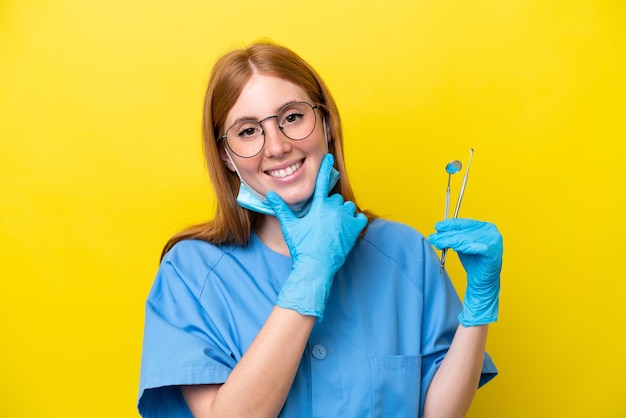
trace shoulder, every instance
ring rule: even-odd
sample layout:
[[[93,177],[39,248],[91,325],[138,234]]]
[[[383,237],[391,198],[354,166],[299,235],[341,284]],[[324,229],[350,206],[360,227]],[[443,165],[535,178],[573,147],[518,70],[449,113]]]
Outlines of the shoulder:
[[[369,226],[367,232],[360,242],[361,255],[369,259],[386,260],[401,267],[406,274],[412,277],[422,277],[427,270],[436,269],[439,264],[438,257],[432,246],[421,233],[409,225],[384,219],[376,219]]]
[[[162,259],[162,263],[182,263],[203,261],[206,263],[219,260],[222,255],[230,251],[230,247],[226,246],[218,246],[202,240],[192,239],[185,239],[175,244]]]
[[[365,235],[364,239],[374,244],[379,243],[389,245],[397,245],[414,244],[423,245],[426,241],[425,237],[418,231],[409,225],[394,221],[379,218],[371,222]]]
[[[233,251],[232,247],[226,246],[218,246],[201,240],[187,239],[176,243],[164,257],[161,261],[157,275],[157,280],[176,281],[184,282],[189,289],[195,293],[199,291],[209,273],[219,265],[225,254]]]

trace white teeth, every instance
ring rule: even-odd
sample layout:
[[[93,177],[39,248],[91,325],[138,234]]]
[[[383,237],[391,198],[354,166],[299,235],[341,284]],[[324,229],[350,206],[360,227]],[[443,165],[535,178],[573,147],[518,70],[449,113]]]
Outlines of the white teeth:
[[[268,174],[273,177],[283,178],[292,174],[301,167],[301,162],[298,162],[284,169],[269,171]]]

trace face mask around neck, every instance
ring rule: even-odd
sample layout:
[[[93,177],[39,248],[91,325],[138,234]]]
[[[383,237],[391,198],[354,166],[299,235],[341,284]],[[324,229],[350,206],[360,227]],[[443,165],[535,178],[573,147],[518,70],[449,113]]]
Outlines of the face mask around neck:
[[[266,198],[254,190],[240,177],[241,183],[237,200],[238,205],[249,210],[268,215],[275,216],[275,214],[270,206],[267,202]],[[295,215],[300,218],[306,215],[309,211],[312,200],[312,196],[304,202],[288,205]],[[332,168],[331,175],[329,181],[329,191],[333,188],[339,180],[340,174],[335,168]]]

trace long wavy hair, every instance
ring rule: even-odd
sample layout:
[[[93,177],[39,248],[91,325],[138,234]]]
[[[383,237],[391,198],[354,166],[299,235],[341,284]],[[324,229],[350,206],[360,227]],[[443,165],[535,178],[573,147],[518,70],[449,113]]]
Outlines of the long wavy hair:
[[[246,245],[249,241],[252,231],[264,215],[239,207],[236,201],[240,184],[240,180],[237,174],[228,169],[221,157],[220,151],[224,147],[224,143],[218,139],[230,110],[234,105],[244,87],[254,73],[278,77],[301,87],[319,107],[326,121],[329,138],[329,152],[333,154],[335,159],[335,168],[340,172],[340,179],[331,192],[341,194],[345,200],[349,200],[357,204],[357,210],[365,213],[370,220],[376,216],[359,208],[349,183],[343,155],[343,138],[339,113],[335,102],[325,83],[313,68],[294,52],[287,48],[268,41],[260,41],[243,48],[230,51],[218,59],[212,70],[204,101],[203,124],[203,147],[208,171],[217,199],[217,206],[214,218],[207,222],[192,226],[176,234],[168,240],[162,252],[162,257],[178,242],[185,239],[199,239],[218,245],[227,244]]]

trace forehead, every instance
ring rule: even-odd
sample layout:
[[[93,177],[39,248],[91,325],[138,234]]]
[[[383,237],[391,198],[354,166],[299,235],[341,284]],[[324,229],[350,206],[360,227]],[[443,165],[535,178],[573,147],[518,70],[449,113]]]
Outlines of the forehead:
[[[300,101],[311,102],[311,100],[303,88],[289,81],[278,77],[258,74],[254,74],[246,84],[237,100],[229,112],[226,121],[226,125],[240,119],[261,119],[269,115],[275,114],[279,109],[289,102]]]

